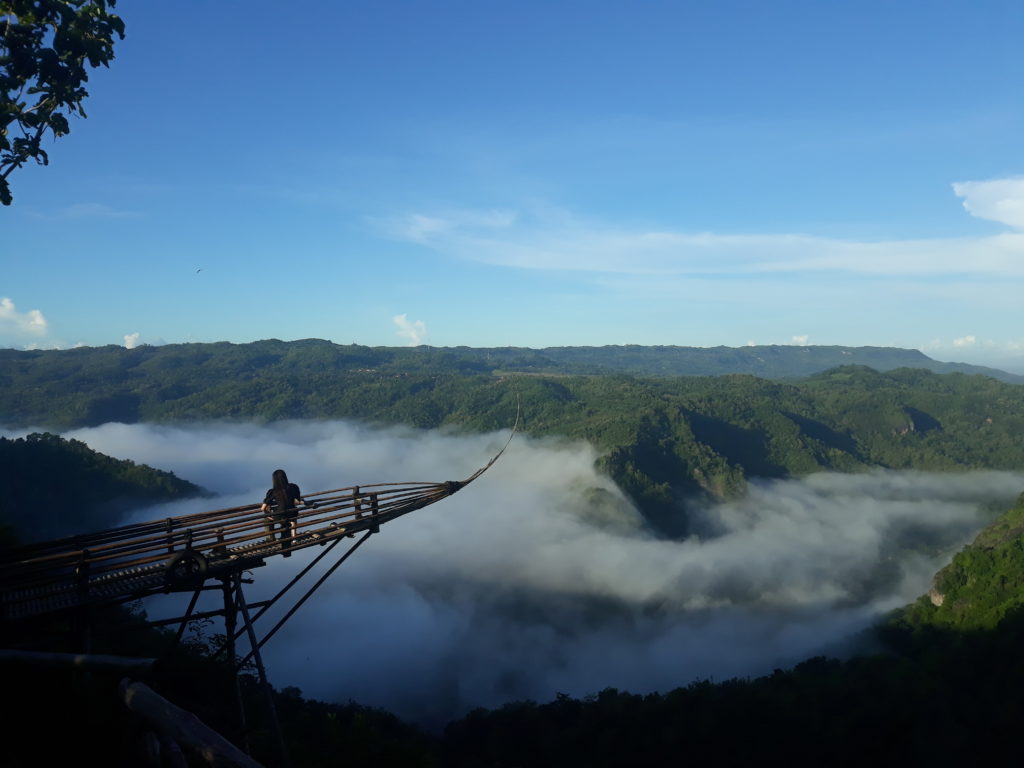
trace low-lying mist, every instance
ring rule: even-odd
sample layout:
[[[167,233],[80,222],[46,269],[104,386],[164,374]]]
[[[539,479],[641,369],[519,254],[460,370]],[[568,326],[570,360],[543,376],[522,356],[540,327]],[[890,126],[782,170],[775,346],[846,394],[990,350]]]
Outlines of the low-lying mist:
[[[861,475],[816,474],[805,479],[754,483],[741,501],[697,510],[699,537],[678,541],[658,539],[612,481],[594,471],[595,450],[584,443],[532,439],[519,434],[493,468],[453,497],[388,524],[335,573],[264,649],[268,672],[276,687],[297,686],[308,697],[378,706],[433,727],[476,706],[492,707],[514,699],[550,700],[559,691],[580,697],[610,686],[635,692],[665,691],[698,679],[756,675],[821,652],[844,653],[844,645],[878,616],[925,593],[934,572],[989,519],[1024,489],[1024,475],[989,472],[938,475],[918,472],[878,472]],[[260,501],[277,466],[306,492],[379,482],[456,480],[466,478],[499,450],[508,434],[467,436],[399,429],[377,430],[338,421],[252,426],[172,427],[112,424],[67,433],[104,453],[170,470],[218,495],[137,511],[136,521]],[[268,598],[318,552],[315,547],[257,570],[246,594],[250,601]],[[145,606],[153,619],[183,611],[187,595],[154,598]],[[268,631],[280,613],[262,618],[257,634]]]

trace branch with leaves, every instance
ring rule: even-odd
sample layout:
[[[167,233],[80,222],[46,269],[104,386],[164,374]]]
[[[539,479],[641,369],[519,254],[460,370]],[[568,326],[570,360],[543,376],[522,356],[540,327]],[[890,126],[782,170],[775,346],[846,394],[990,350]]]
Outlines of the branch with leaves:
[[[68,117],[73,114],[86,117],[82,104],[87,96],[88,67],[108,66],[114,55],[114,36],[124,39],[124,22],[110,11],[117,0],[0,0],[0,204],[10,205],[13,199],[7,179],[12,172],[31,160],[42,165],[48,164],[49,157],[42,145],[48,131],[55,139],[70,133]]]

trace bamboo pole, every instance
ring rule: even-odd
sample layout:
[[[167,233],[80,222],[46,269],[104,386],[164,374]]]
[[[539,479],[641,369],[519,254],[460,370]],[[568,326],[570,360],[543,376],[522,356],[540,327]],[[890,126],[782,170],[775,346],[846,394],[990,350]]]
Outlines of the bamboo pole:
[[[99,672],[104,671],[113,671],[121,674],[144,675],[152,671],[156,659],[93,654],[79,654],[48,652],[40,652],[0,649],[0,664],[24,664],[51,667],[67,667]]]
[[[172,704],[141,682],[131,682],[128,678],[121,680],[120,693],[125,705],[153,726],[161,736],[161,741],[170,740],[214,768],[262,768],[261,765],[203,723],[197,716]]]

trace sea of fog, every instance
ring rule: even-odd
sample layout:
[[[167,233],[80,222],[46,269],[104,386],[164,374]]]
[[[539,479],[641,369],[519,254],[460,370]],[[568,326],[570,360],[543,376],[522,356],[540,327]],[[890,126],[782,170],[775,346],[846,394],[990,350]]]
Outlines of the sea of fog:
[[[263,649],[270,679],[276,687],[296,686],[308,697],[383,707],[426,726],[438,726],[476,706],[494,707],[513,699],[551,700],[559,691],[580,697],[611,686],[634,692],[666,691],[699,679],[759,675],[819,653],[843,654],[858,633],[879,616],[927,591],[932,574],[993,515],[980,505],[1008,505],[1024,488],[1024,475],[990,472],[939,474],[888,471],[859,475],[817,474],[801,480],[754,482],[743,500],[697,511],[699,535],[684,541],[659,540],[613,482],[594,471],[595,450],[586,443],[533,439],[517,434],[503,457],[478,480],[451,498],[387,524],[349,559]],[[296,422],[266,426],[214,425],[187,427],[112,424],[65,433],[106,454],[168,469],[217,495],[138,510],[135,521],[261,501],[273,470],[281,466],[305,492],[381,482],[458,480],[467,477],[500,449],[508,433],[469,436],[401,429],[373,429],[346,422]],[[247,599],[267,599],[322,549],[312,548],[254,571]],[[151,618],[178,615],[188,595],[152,597],[145,606]],[[287,599],[281,612],[267,614],[256,627],[264,633],[290,604]],[[306,583],[335,561],[332,554]]]

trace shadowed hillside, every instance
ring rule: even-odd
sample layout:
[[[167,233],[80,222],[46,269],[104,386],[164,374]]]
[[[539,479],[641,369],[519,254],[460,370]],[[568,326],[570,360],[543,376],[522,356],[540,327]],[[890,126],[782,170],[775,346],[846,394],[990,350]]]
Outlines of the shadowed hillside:
[[[117,460],[94,451],[81,441],[64,439],[55,435],[37,433],[13,440],[0,437],[0,463],[4,493],[0,495],[0,523],[21,542],[41,541],[114,527],[120,523],[125,513],[136,507],[200,494],[200,488],[170,473],[126,460]]]

